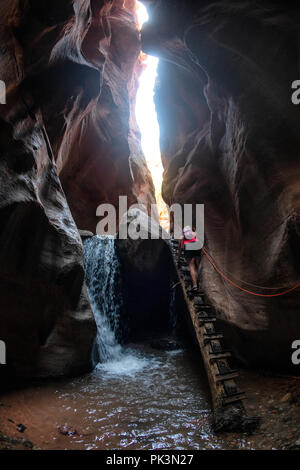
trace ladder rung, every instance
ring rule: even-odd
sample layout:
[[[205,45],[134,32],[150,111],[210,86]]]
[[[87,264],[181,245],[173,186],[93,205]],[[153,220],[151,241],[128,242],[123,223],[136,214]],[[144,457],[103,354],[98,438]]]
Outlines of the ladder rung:
[[[216,339],[219,343],[219,340],[223,339],[223,335],[218,333],[210,334],[208,334],[204,333],[203,336],[204,336],[204,340],[208,342],[216,341]],[[223,347],[222,350],[223,352]]]
[[[199,322],[204,323],[211,323],[216,322],[216,318],[214,317],[210,317],[198,316],[198,318]]]
[[[220,382],[236,378],[239,376],[238,372],[230,372],[230,373],[219,375],[221,374],[216,374],[216,382]]]
[[[202,304],[201,302],[195,301],[194,302],[195,306],[196,306],[204,310],[211,310],[212,308],[211,306]]]
[[[204,337],[204,344],[206,345],[210,343],[212,341],[219,340],[223,338],[223,335],[221,334],[217,334],[215,335],[211,335],[207,337]]]
[[[216,374],[217,377],[221,377],[221,376],[233,373],[237,373],[239,372],[238,369],[229,369],[229,368],[224,372],[220,372]]]
[[[210,361],[220,360],[223,359],[231,357],[231,353],[229,352],[222,352],[220,353],[209,353],[210,355]]]
[[[221,339],[223,338],[223,334],[221,333],[216,332],[210,333],[204,332],[204,337],[210,339],[210,340],[217,339]]]
[[[240,395],[244,395],[246,394],[242,391],[238,391],[236,385],[235,381],[232,381],[232,386],[234,387],[235,391],[230,392],[226,391],[226,387],[224,388],[225,392],[225,395],[224,393],[223,398],[234,397],[239,397]]]
[[[207,312],[200,310],[196,312],[199,317],[201,317],[201,313],[202,315],[202,317],[205,318],[214,318],[216,322],[216,317],[212,315],[208,315]]]
[[[225,397],[222,400],[222,402],[223,406],[229,404],[231,404],[235,402],[240,402],[238,401],[244,400],[247,398],[244,392],[239,392],[239,393],[233,396]]]
[[[218,351],[213,351],[209,354],[224,354],[229,353],[231,356],[231,351],[227,349],[221,349]]]

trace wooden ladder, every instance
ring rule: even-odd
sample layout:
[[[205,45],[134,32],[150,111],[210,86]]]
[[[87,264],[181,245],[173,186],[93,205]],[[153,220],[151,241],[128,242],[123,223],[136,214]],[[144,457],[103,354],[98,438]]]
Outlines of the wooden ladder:
[[[177,267],[178,245],[178,241],[172,240],[170,241],[175,268],[177,272],[179,282],[176,284],[181,286],[189,313],[193,324],[205,367],[210,387],[213,407],[213,425],[215,431],[250,432],[254,431],[257,427],[260,421],[260,417],[252,417],[248,416],[246,406],[244,402],[246,398],[245,393],[239,390],[236,381],[239,375],[238,370],[231,368],[228,360],[232,356],[231,352],[223,347],[222,342],[223,336],[222,332],[216,330],[216,325],[217,319],[213,312],[213,310],[206,300],[204,292],[200,290],[194,295],[191,290],[192,282],[187,264],[183,258],[180,259],[181,268]]]

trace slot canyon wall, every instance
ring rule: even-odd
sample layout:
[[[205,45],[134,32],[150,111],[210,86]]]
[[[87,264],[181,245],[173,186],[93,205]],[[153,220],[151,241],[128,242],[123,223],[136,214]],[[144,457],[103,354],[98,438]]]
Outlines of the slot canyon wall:
[[[205,246],[222,269],[251,290],[258,291],[257,285],[290,287],[299,280],[299,176],[299,108],[291,103],[291,83],[299,77],[299,9],[286,6],[279,7],[273,1],[253,2],[161,0],[143,2],[148,8],[151,20],[143,27],[141,43],[135,20],[135,0],[106,0],[2,0],[0,4],[0,78],[7,86],[6,105],[0,105],[0,337],[7,344],[7,359],[13,374],[30,376],[71,375],[91,369],[93,345],[96,329],[85,286],[81,240],[77,229],[95,231],[97,222],[96,209],[102,203],[112,203],[118,209],[118,195],[128,195],[129,204],[139,201],[147,206],[154,202],[154,187],[142,153],[133,110],[138,77],[142,67],[139,57],[140,50],[160,57],[155,99],[161,131],[161,145],[164,168],[163,195],[167,203],[205,203]],[[202,275],[205,290],[216,310],[237,357],[249,365],[287,369],[291,367],[291,342],[300,338],[299,290],[278,298],[251,296],[224,282],[204,258]],[[129,272],[136,278],[129,264],[129,256],[125,254]],[[146,247],[142,260],[152,251]]]
[[[8,366],[0,370],[21,376],[52,376],[77,374],[93,368],[92,354],[96,328],[85,286],[83,264],[82,245],[78,229],[89,230],[95,233],[97,220],[96,209],[100,203],[108,202],[118,206],[118,195],[127,195],[130,203],[139,201],[147,205],[154,202],[153,184],[140,147],[140,138],[132,111],[134,103],[138,77],[142,66],[138,59],[140,51],[140,36],[134,17],[136,1],[88,0],[12,0],[2,0],[0,4],[0,77],[6,84],[6,103],[0,106],[0,338],[6,342]]]
[[[143,1],[151,17],[142,30],[142,49],[146,52],[160,57],[155,99],[161,131],[161,148],[164,167],[163,196],[167,203],[205,203],[205,246],[220,268],[234,281],[246,289],[257,293],[270,294],[281,291],[261,289],[257,286],[290,288],[299,282],[300,268],[300,108],[291,103],[291,83],[299,78],[300,8],[292,4],[269,1],[252,2],[168,0]],[[249,295],[224,281],[204,257],[202,275],[204,288],[227,333],[228,342],[240,360],[249,365],[299,371],[291,362],[291,343],[300,337],[300,295],[299,288],[284,296],[266,297]]]

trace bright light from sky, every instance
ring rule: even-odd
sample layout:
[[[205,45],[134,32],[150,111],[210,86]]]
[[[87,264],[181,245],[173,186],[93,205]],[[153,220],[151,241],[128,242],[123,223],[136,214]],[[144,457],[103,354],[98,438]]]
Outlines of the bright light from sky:
[[[140,27],[141,28],[144,23],[149,19],[149,16],[146,8],[141,2],[137,1],[137,12],[138,20]]]
[[[159,128],[155,106],[153,99],[154,93],[154,87],[157,74],[158,58],[147,55],[144,62],[146,66],[139,79],[139,87],[136,100],[136,116],[142,137],[141,141],[143,152],[144,152],[148,167],[151,172],[153,181],[155,187],[156,197],[160,221],[161,225],[168,230],[168,217],[166,207],[161,195],[161,191],[163,167],[162,165],[159,141]],[[144,5],[137,1],[137,14],[140,27],[149,19],[148,14]]]

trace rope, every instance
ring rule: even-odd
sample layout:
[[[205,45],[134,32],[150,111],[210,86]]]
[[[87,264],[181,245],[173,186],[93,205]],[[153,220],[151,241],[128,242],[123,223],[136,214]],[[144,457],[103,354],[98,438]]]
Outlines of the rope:
[[[271,287],[263,286],[248,282],[238,278],[234,276],[232,272],[223,269],[223,273],[224,273],[229,277],[231,276],[232,279],[239,282],[250,286],[260,288],[258,289],[263,289],[276,291],[277,290],[283,289],[286,287]],[[215,258],[211,255],[213,254],[209,253],[210,258],[214,261],[215,264],[217,264]]]
[[[219,275],[223,278],[228,282],[237,288],[251,295],[262,297],[276,297],[284,295],[294,290],[299,287],[300,287],[300,283],[298,283],[294,286],[280,293],[272,294],[259,294],[243,288],[237,284],[225,275],[217,266],[213,261],[208,253],[204,247],[202,247],[202,250],[208,259],[210,263]]]

